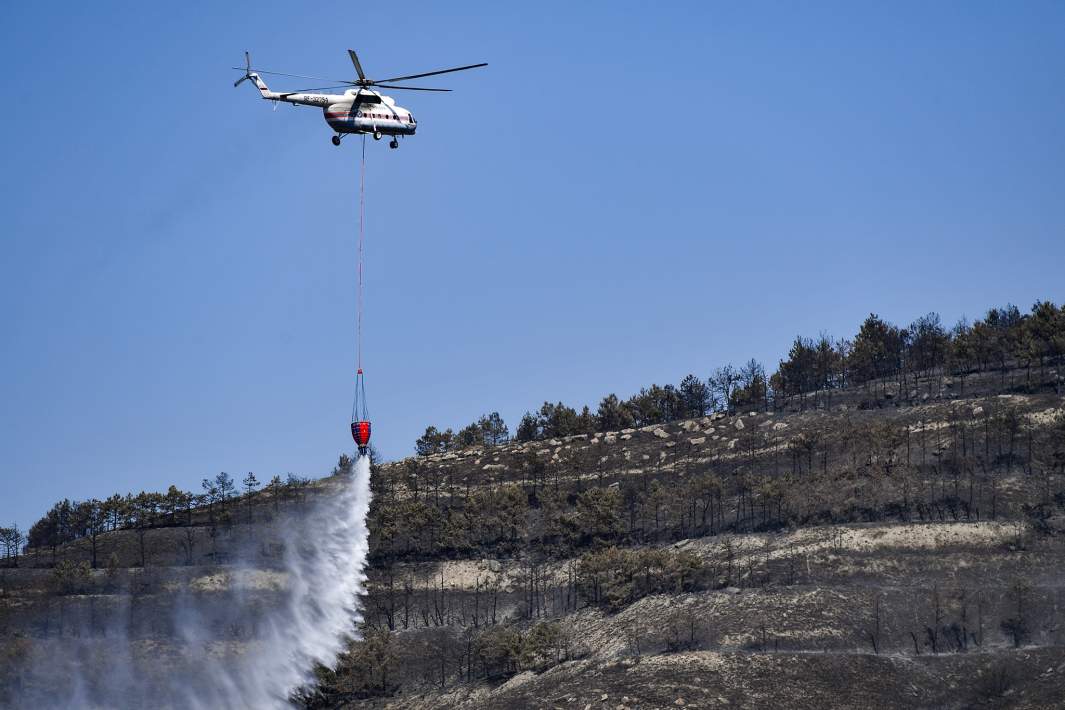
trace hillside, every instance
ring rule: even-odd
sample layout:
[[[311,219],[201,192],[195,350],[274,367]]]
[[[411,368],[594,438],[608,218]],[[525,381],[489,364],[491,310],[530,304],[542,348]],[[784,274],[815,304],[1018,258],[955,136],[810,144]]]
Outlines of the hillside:
[[[1057,707],[1065,693],[1065,588],[1065,310],[1041,301],[1026,316],[1011,306],[946,332],[932,313],[903,330],[870,315],[853,340],[798,339],[771,377],[759,363],[720,368],[705,382],[689,375],[677,387],[652,385],[627,400],[606,396],[595,413],[550,403],[524,417],[513,440],[496,412],[455,433],[429,427],[416,444],[419,456],[369,467],[344,455],[326,479],[204,478],[202,494],[179,490],[58,503],[27,532],[2,528],[5,551],[0,581],[0,703],[40,707],[178,707],[274,703],[295,686],[294,703],[310,708],[683,707]],[[360,624],[354,628],[350,599],[363,589]],[[345,628],[360,640],[341,643]]]
[[[1065,693],[1062,563],[1065,522],[1065,404],[1056,370],[1049,370],[1041,388],[1003,393],[1001,372],[971,375],[963,398],[950,377],[920,381],[916,398],[882,383],[772,411],[742,411],[615,431],[452,451],[375,466],[371,515],[371,564],[363,634],[334,670],[319,669],[319,684],[300,696],[307,707],[760,707],[787,704],[799,707],[1054,707]],[[272,603],[288,580],[277,559],[282,524],[312,507],[347,474],[343,458],[334,477],[256,493],[214,509],[192,508],[135,529],[104,532],[96,539],[98,569],[91,569],[92,539],[31,551],[0,573],[0,635],[4,640],[4,698],[46,697],[66,662],[107,674],[109,657],[62,652],[89,639],[129,638],[135,666],[165,672],[152,661],[161,653],[180,660],[181,631],[171,608],[192,597],[214,631],[210,653],[246,653],[258,636],[255,609]]]

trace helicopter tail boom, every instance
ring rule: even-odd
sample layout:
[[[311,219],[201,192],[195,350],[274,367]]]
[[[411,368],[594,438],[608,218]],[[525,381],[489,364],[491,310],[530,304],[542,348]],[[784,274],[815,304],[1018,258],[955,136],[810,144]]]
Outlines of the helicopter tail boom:
[[[263,98],[277,98],[278,95],[271,91],[266,84],[258,74],[253,72],[247,77],[254,83],[261,93]]]

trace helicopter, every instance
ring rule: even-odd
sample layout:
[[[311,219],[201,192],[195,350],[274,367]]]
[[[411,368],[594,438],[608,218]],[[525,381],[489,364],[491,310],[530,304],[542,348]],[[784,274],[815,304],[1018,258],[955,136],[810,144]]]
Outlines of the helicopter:
[[[335,134],[331,138],[333,145],[339,146],[343,136],[350,134],[371,134],[376,141],[386,135],[391,136],[389,147],[395,149],[399,147],[399,137],[415,135],[417,122],[410,110],[397,105],[393,99],[377,91],[374,87],[381,88],[417,91],[448,92],[452,89],[401,86],[392,83],[483,67],[488,63],[481,63],[428,72],[377,80],[366,78],[357,53],[349,48],[348,53],[358,76],[358,80],[336,80],[256,69],[251,66],[250,53],[245,51],[245,67],[232,67],[245,73],[234,84],[234,88],[248,80],[252,81],[266,100],[321,107],[326,121]],[[328,82],[336,86],[305,89],[288,92],[272,92],[261,77],[263,74]],[[342,94],[314,93],[346,88]]]

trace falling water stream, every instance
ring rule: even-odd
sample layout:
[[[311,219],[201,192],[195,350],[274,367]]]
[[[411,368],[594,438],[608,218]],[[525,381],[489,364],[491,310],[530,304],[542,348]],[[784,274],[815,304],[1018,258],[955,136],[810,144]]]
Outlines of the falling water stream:
[[[281,513],[276,519],[246,532],[254,541],[230,552],[233,557],[228,565],[193,571],[195,583],[174,581],[182,568],[155,568],[139,572],[171,575],[153,592],[113,596],[105,612],[101,607],[107,597],[60,600],[69,608],[94,605],[92,622],[72,621],[72,612],[56,634],[54,624],[41,638],[32,638],[21,661],[25,666],[13,691],[17,707],[56,708],[191,708],[199,710],[288,708],[294,691],[313,682],[315,664],[332,667],[352,637],[360,620],[359,595],[363,590],[368,549],[367,515],[370,501],[370,459],[364,455],[355,462],[353,475],[328,480],[312,502]],[[270,545],[269,566],[260,563],[265,545]],[[204,581],[221,580],[214,588]]]
[[[357,602],[365,580],[364,568],[368,550],[367,516],[370,499],[370,477],[369,456],[357,458],[352,477],[336,496],[323,497],[309,514],[297,520],[284,543],[284,565],[289,585],[280,605],[264,611],[253,647],[236,662],[211,665],[204,681],[187,688],[187,705],[198,709],[287,707],[289,693],[311,680],[315,662],[331,668],[353,633],[360,616]]]

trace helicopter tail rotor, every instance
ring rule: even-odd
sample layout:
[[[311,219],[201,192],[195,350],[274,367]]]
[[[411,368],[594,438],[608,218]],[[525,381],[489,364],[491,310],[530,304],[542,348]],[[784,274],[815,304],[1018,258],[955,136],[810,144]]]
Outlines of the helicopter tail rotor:
[[[246,63],[245,74],[234,83],[234,87],[238,86],[243,82],[252,78],[252,73],[250,59],[250,53],[247,51],[245,51]]]

